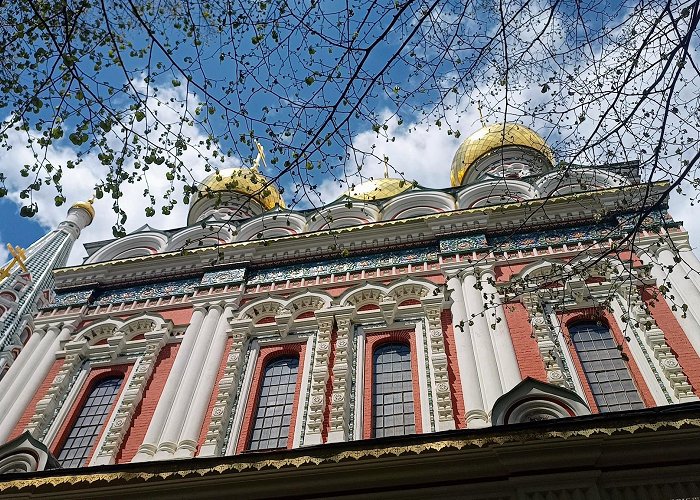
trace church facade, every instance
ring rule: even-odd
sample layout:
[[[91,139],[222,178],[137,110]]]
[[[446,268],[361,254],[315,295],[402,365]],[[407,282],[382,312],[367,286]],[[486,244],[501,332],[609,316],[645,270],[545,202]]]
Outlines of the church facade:
[[[700,285],[700,263],[691,250],[687,233],[667,212],[667,182],[641,183],[636,163],[584,166],[556,164],[551,149],[536,132],[514,123],[480,129],[459,147],[451,167],[451,188],[427,189],[402,179],[379,178],[353,187],[337,200],[316,210],[287,210],[278,189],[256,169],[227,169],[208,177],[190,209],[186,227],[166,231],[145,227],[120,239],[86,244],[89,256],[81,266],[64,268],[65,259],[49,266],[52,292],[35,305],[0,383],[0,494],[116,496],[126,491],[153,496],[235,494],[242,497],[362,495],[423,497],[429,492],[474,498],[639,498],[639,491],[651,498],[680,498],[699,492],[699,454],[689,443],[700,436]],[[95,217],[90,204],[75,205],[68,216],[81,229]],[[648,453],[662,442],[667,459]]]

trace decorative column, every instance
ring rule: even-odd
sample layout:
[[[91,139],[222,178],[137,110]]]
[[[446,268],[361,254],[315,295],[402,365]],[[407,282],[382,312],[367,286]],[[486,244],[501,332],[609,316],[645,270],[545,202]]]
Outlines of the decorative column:
[[[429,357],[435,382],[435,391],[438,421],[436,423],[436,431],[455,429],[455,425],[447,362],[441,316],[443,300],[442,296],[421,297],[421,301],[426,316],[429,328],[429,343],[430,353]]]
[[[56,360],[56,354],[59,350],[62,343],[68,340],[73,329],[72,325],[64,325],[60,327],[51,325],[47,330],[38,347],[21,371],[16,382],[4,397],[0,411],[5,413],[0,424],[0,443],[5,442],[14,429],[22,415],[46,377]],[[7,410],[1,410],[4,406]]]
[[[206,310],[203,304],[194,305],[194,311],[184,335],[183,340],[177,353],[176,358],[158,402],[142,445],[132,461],[137,462],[151,460],[155,455],[167,422],[174,407],[174,402],[177,395],[186,369],[201,328]]]
[[[335,354],[333,370],[333,391],[331,396],[330,419],[330,428],[328,433],[327,442],[349,441],[350,437],[349,421],[350,413],[350,384],[352,368],[351,315],[354,309],[353,307],[329,309],[333,311],[336,323],[336,333]]]
[[[231,328],[232,344],[227,358],[223,376],[218,385],[218,390],[204,444],[201,448],[198,456],[217,456],[222,454],[226,430],[230,420],[240,378],[245,368],[245,351],[253,324],[250,318],[238,319],[230,321]],[[245,404],[245,402],[238,401],[238,404]]]
[[[489,419],[485,407],[481,391],[481,384],[469,326],[469,320],[465,305],[463,286],[458,270],[451,270],[446,273],[448,278],[447,285],[451,293],[452,300],[451,309],[455,332],[455,343],[460,374],[462,391],[465,406],[467,427],[476,428],[488,426]]]
[[[503,393],[494,347],[491,338],[491,330],[485,315],[485,307],[481,291],[481,285],[476,273],[477,269],[472,267],[463,271],[463,291],[466,301],[466,307],[470,320],[470,327],[482,388],[482,392],[485,404],[485,408],[489,413],[495,402]]]
[[[486,310],[492,311],[487,322],[491,332],[491,336],[501,377],[503,392],[507,392],[517,385],[522,379],[514,348],[503,310],[500,295],[495,285],[495,275],[492,267],[482,269],[481,284]]]
[[[229,304],[220,316],[198,380],[191,401],[178,442],[178,448],[175,454],[175,458],[188,458],[194,456],[199,438],[204,418],[206,413],[223,355],[229,330],[229,320],[233,313],[233,309]]]
[[[31,357],[35,358],[34,365],[36,362],[38,348],[46,332],[42,330],[36,329],[32,334],[26,345],[24,346],[19,355],[12,363],[4,377],[0,381],[0,422],[2,421],[4,413],[10,406],[9,402],[4,402],[5,396],[7,396],[15,385],[23,385],[23,376],[21,372],[30,373],[31,369],[24,370],[26,366],[32,366]],[[8,351],[1,354],[11,355]],[[0,363],[0,374],[3,367]]]
[[[318,327],[318,331],[313,359],[311,381],[311,388],[306,430],[304,436],[304,445],[322,444],[322,433],[325,405],[327,397],[326,392],[329,375],[329,358],[331,347],[334,319],[332,310],[324,309],[315,312]]]
[[[193,399],[196,387],[208,351],[220,317],[223,311],[222,307],[218,305],[210,305],[199,331],[172,404],[167,420],[164,425],[163,430],[155,457],[157,459],[167,459],[172,458],[178,447],[179,437],[185,424],[186,418],[193,403]]]

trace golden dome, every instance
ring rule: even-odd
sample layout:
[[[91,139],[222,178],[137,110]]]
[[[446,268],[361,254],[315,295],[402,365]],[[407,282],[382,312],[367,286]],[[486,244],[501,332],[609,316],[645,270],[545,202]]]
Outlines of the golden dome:
[[[406,191],[413,187],[413,182],[402,179],[388,178],[381,178],[364,182],[343,193],[343,195],[353,199],[367,201],[375,201],[390,198]]]
[[[95,211],[93,206],[93,202],[94,201],[91,200],[87,201],[82,201],[75,203],[70,207],[73,208],[77,208],[85,210],[90,215],[91,219],[94,219],[95,215]]]
[[[250,196],[259,203],[266,210],[270,210],[274,208],[278,205],[282,208],[286,206],[277,188],[263,175],[255,169],[243,168],[220,169],[219,174],[214,173],[205,178],[202,182],[202,187],[200,190],[200,197],[205,197],[208,190],[214,193],[228,191],[235,192]]]
[[[552,163],[554,159],[553,153],[542,137],[528,127],[513,123],[505,123],[486,126],[472,134],[460,145],[454,157],[451,168],[451,184],[455,187],[461,185],[469,168],[480,158],[498,148],[505,146],[520,146],[532,149],[541,153]]]

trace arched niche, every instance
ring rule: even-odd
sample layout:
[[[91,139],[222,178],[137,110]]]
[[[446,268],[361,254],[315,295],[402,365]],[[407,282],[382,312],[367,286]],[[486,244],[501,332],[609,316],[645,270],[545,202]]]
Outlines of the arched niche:
[[[498,179],[499,180],[489,180],[465,187],[457,195],[457,205],[461,209],[473,208],[508,203],[518,202],[533,199],[538,197],[537,192],[529,183],[523,181]]]
[[[299,234],[304,232],[306,227],[306,220],[303,216],[293,212],[281,211],[273,211],[264,214],[246,222],[240,226],[236,237],[236,241],[245,241],[253,239],[271,238],[289,236]]]
[[[168,244],[168,238],[165,234],[153,231],[132,234],[116,240],[95,252],[87,259],[86,264],[121,259],[140,257],[156,254],[167,250]]]
[[[552,196],[559,196],[573,193],[586,192],[629,185],[629,181],[620,175],[605,170],[593,168],[570,168],[552,172],[538,179],[535,183],[535,187],[538,193],[538,197],[544,198]]]
[[[381,216],[382,220],[394,220],[427,215],[454,210],[456,206],[454,198],[448,194],[438,191],[426,191],[411,191],[397,196],[387,201],[381,212]]]
[[[233,232],[229,226],[221,223],[213,223],[211,224],[206,224],[205,227],[199,226],[188,227],[172,235],[167,247],[167,251],[174,251],[197,248],[204,246],[215,246],[232,242],[234,239]]]
[[[308,225],[309,231],[315,231],[354,226],[375,222],[379,219],[379,209],[373,204],[352,200],[324,207],[308,217]]]

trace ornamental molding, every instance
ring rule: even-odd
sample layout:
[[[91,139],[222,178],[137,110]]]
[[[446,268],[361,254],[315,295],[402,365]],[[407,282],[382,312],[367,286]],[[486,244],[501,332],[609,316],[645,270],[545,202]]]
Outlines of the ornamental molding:
[[[418,242],[438,240],[445,232],[469,230],[491,231],[506,230],[523,219],[524,229],[551,225],[551,219],[563,224],[570,221],[592,216],[606,201],[625,200],[625,209],[633,210],[644,200],[653,204],[665,191],[669,183],[657,182],[650,185],[629,186],[543,199],[471,209],[465,209],[413,218],[378,222],[345,228],[256,241],[237,242],[216,247],[206,247],[180,252],[174,252],[84,265],[55,271],[55,280],[58,288],[76,287],[95,280],[96,275],[103,282],[120,281],[128,276],[154,277],[162,259],[167,259],[169,269],[199,269],[205,261],[234,266],[241,261],[250,261],[255,264],[284,260],[328,257],[328,248],[339,248],[354,252],[359,250],[368,251],[399,245],[414,245]],[[572,200],[581,206],[579,212],[571,214]],[[155,265],[144,266],[145,261]]]
[[[94,458],[100,463],[113,463],[126,433],[130,425],[133,414],[142,398],[145,387],[150,377],[160,350],[167,340],[173,325],[171,321],[154,315],[146,315],[126,320],[108,320],[88,326],[76,334],[73,339],[66,343],[64,351],[58,353],[59,358],[63,356],[63,362],[59,371],[53,380],[46,394],[38,403],[26,430],[34,436],[42,440],[72,388],[77,377],[85,362],[108,359],[113,362],[125,354],[138,357],[126,386],[122,392],[123,396],[113,412],[114,418],[105,433]]]
[[[454,428],[454,410],[452,406],[452,397],[448,369],[448,363],[445,345],[441,314],[444,307],[444,298],[441,293],[439,296],[430,295],[422,298],[421,302],[428,325],[428,332],[429,358],[432,365],[432,372],[434,376],[437,414],[438,420],[438,430],[442,430]]]

